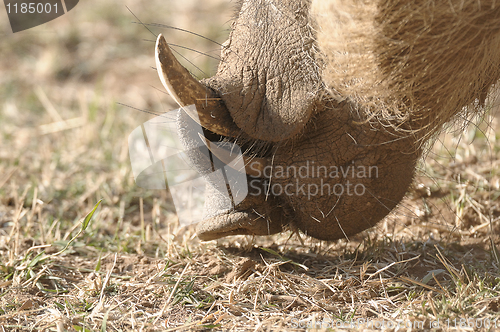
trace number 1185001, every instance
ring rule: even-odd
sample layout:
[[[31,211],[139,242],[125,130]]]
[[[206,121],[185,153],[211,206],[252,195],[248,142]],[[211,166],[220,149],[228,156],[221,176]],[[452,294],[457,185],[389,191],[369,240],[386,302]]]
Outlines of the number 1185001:
[[[45,3],[46,4],[40,3],[15,3],[11,5],[9,2],[6,6],[7,8],[8,14],[16,14],[20,13],[24,14],[29,13],[31,14],[36,13],[47,13],[45,14],[51,13],[54,9],[54,13],[58,13],[58,8],[57,4]]]

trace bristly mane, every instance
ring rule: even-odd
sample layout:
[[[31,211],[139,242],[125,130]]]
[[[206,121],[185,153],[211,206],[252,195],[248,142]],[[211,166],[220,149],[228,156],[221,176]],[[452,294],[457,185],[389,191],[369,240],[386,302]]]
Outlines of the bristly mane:
[[[427,0],[415,1],[383,0],[374,1],[362,0],[312,0],[312,18],[318,22],[318,44],[326,64],[322,77],[334,97],[352,99],[368,117],[391,127],[404,134],[416,135],[423,142],[434,135],[459,114],[467,116],[483,111],[485,104],[492,104],[491,93],[500,76],[500,3],[495,5],[495,0],[466,0],[458,2],[444,0],[432,1]]]

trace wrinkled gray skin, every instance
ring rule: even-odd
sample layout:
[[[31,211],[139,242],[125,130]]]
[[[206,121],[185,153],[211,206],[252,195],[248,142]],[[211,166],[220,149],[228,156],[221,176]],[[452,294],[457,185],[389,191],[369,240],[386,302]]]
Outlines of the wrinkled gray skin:
[[[206,219],[197,226],[197,234],[201,240],[211,240],[230,235],[244,234],[255,235],[269,235],[288,228],[299,229],[307,235],[324,240],[333,240],[349,236],[373,226],[390,212],[402,199],[412,181],[416,164],[422,152],[415,147],[415,138],[403,138],[387,129],[382,124],[378,127],[368,123],[349,100],[340,101],[328,100],[321,78],[321,65],[315,57],[314,29],[308,20],[309,4],[308,0],[278,1],[253,0],[242,2],[237,20],[233,23],[232,32],[222,51],[222,58],[216,76],[201,82],[208,88],[207,93],[221,98],[220,110],[225,108],[234,122],[233,135],[212,135],[211,140],[229,140],[242,146],[246,156],[265,159],[276,170],[281,166],[298,168],[306,165],[348,167],[377,167],[378,176],[360,177],[349,174],[340,177],[322,176],[273,176],[266,180],[264,176],[246,176],[252,184],[245,200],[229,211],[221,209],[225,199],[213,186],[208,186]],[[338,183],[345,189],[351,184],[351,195],[307,192],[308,185],[317,185],[319,189],[327,183],[333,188]],[[263,189],[265,181],[287,190],[286,194],[275,195]],[[352,188],[362,183],[364,190],[362,195],[352,194]],[[203,106],[197,101],[198,112],[203,112]]]

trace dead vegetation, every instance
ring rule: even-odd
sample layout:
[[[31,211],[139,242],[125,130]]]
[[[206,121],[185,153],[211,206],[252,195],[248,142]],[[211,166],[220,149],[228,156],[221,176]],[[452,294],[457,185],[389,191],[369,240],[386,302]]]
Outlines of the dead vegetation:
[[[438,324],[441,330],[465,330],[489,324],[491,330],[499,326],[500,296],[500,228],[500,119],[491,108],[486,121],[450,135],[442,135],[420,170],[413,190],[397,211],[376,227],[349,239],[328,243],[288,233],[266,238],[236,237],[201,244],[191,229],[178,229],[173,207],[164,192],[144,190],[135,186],[128,159],[127,134],[151,116],[120,104],[158,113],[174,106],[167,103],[153,67],[153,43],[142,39],[154,39],[145,28],[130,22],[135,20],[120,2],[87,2],[79,4],[72,13],[44,26],[12,35],[3,20],[1,45],[0,140],[0,331],[44,330],[48,331],[209,330],[240,331],[325,330],[330,327],[378,330],[397,324],[407,330],[430,329]],[[210,16],[228,4],[189,2],[146,3],[138,0],[127,3],[140,20],[184,27],[220,41],[225,19]],[[219,48],[183,34],[172,36],[176,43],[217,54]],[[206,57],[183,51],[204,71],[211,70]],[[81,222],[102,198],[100,205],[85,229]]]

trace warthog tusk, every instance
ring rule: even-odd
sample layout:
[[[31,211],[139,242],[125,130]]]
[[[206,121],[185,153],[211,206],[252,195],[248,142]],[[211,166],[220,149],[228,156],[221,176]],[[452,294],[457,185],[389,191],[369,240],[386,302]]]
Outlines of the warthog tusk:
[[[269,163],[268,159],[264,158],[255,157],[251,157],[242,155],[243,160],[245,167],[245,173],[251,176],[258,177],[265,177],[265,168]],[[232,167],[232,163],[235,158],[235,154],[231,151],[221,147],[216,146],[205,137],[199,133],[198,134],[211,153],[215,156],[225,164]],[[238,172],[242,170],[237,169]]]
[[[199,82],[180,64],[172,53],[163,35],[159,34],[156,42],[155,57],[158,75],[163,85],[172,98],[176,101],[178,105],[184,109],[188,115],[196,121],[203,127],[219,135],[235,137],[242,132],[233,121],[227,109],[214,91]],[[195,105],[198,112],[197,117],[184,106]]]

